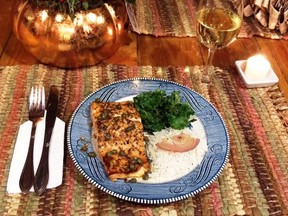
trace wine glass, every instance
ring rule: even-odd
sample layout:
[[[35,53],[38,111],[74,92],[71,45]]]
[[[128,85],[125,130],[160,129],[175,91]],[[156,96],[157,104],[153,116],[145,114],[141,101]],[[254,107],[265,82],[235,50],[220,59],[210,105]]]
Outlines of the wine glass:
[[[243,0],[200,0],[197,8],[196,15],[196,33],[197,37],[202,44],[208,48],[208,57],[205,70],[205,73],[202,80],[204,82],[209,83],[210,81],[209,75],[214,54],[216,49],[220,49],[227,46],[233,42],[236,38],[239,33],[243,20]]]

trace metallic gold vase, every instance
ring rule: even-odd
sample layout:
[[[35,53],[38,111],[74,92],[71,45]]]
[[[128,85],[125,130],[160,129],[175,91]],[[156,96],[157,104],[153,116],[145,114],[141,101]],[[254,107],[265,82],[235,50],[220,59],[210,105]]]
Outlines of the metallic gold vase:
[[[74,18],[66,14],[33,7],[27,0],[16,0],[12,9],[13,31],[17,38],[22,43],[26,50],[42,63],[64,68],[74,68],[94,65],[113,55],[118,49],[127,32],[125,25],[128,19],[125,6],[122,0],[112,0],[103,4],[101,7],[85,11],[76,12]]]

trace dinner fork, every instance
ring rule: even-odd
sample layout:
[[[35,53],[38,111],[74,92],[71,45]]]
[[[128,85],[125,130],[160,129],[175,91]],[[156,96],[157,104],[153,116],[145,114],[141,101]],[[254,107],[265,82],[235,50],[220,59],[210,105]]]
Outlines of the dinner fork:
[[[32,121],[32,127],[29,146],[28,152],[24,166],[21,175],[19,183],[20,188],[23,193],[28,193],[33,184],[34,180],[34,175],[33,156],[34,144],[36,128],[38,122],[44,117],[45,109],[45,92],[44,87],[32,87],[29,99],[29,120]]]

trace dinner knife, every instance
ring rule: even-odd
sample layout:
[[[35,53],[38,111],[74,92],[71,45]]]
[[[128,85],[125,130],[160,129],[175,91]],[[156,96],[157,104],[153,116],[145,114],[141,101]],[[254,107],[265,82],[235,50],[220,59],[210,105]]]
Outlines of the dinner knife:
[[[43,147],[40,161],[35,175],[34,184],[34,189],[37,194],[40,195],[45,191],[48,183],[49,175],[49,163],[48,159],[49,153],[49,148],[52,134],[56,118],[57,110],[58,106],[59,96],[58,90],[56,86],[52,85],[50,88],[50,92],[48,98],[46,109],[47,113],[46,112],[45,133]]]

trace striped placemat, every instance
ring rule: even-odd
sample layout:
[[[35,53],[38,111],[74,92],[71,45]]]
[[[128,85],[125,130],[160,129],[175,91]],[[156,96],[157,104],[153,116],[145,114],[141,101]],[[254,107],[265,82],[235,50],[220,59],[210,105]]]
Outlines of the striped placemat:
[[[288,106],[277,85],[265,88],[246,89],[237,72],[214,68],[211,86],[201,82],[202,67],[197,66],[177,67],[162,67],[142,66],[128,67],[117,65],[99,65],[84,69],[68,70],[53,68],[41,65],[32,66],[13,66],[0,68],[0,166],[0,215],[107,215],[111,216],[130,215],[138,216],[147,215],[242,215],[288,215],[288,141],[287,137],[288,129]],[[18,128],[20,124],[27,120],[28,104],[28,96],[32,85],[41,84],[48,89],[52,84],[57,86],[60,91],[59,117],[68,123],[72,113],[82,100],[91,93],[100,87],[115,81],[133,77],[155,77],[175,81],[191,88],[200,93],[216,107],[222,116],[228,128],[231,145],[229,160],[223,172],[209,187],[195,196],[173,203],[162,205],[144,205],[121,200],[105,193],[88,182],[78,171],[75,167],[69,155],[66,147],[65,151],[63,184],[59,188],[48,190],[43,196],[37,196],[33,193],[12,195],[6,193],[7,180]]]
[[[185,37],[189,36],[192,37],[196,35],[195,30],[195,14],[197,5],[199,0],[136,0],[136,4],[131,4],[127,3],[126,5],[133,32],[134,31],[140,34],[147,34],[157,36],[166,36]],[[273,31],[263,27],[261,25],[252,15],[250,18],[245,17],[244,22],[238,37],[243,38],[250,38],[254,36],[258,36],[275,39],[288,39],[288,33],[282,35],[277,31]]]

